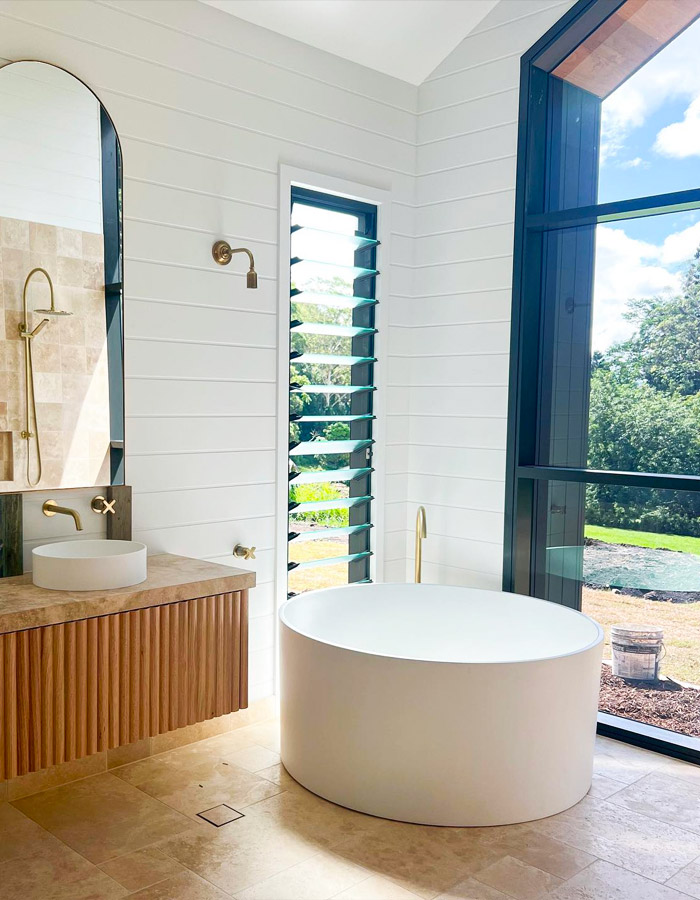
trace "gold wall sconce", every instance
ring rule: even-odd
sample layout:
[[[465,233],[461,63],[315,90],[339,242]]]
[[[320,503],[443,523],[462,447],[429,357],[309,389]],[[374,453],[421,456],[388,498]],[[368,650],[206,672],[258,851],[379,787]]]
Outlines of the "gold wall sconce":
[[[224,240],[219,240],[214,243],[212,249],[212,255],[214,260],[220,265],[228,265],[231,261],[234,254],[241,253],[247,254],[249,261],[249,270],[247,274],[247,289],[257,289],[257,274],[255,269],[254,258],[252,252],[246,248],[231,248],[230,244]]]

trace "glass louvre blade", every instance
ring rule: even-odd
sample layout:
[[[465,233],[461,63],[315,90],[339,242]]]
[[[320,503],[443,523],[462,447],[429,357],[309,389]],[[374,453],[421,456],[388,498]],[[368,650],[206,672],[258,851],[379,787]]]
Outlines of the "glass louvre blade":
[[[300,243],[303,238],[307,243],[323,241],[327,241],[335,246],[348,250],[356,250],[379,245],[380,241],[365,236],[347,233],[329,231],[305,225],[294,225],[291,229],[294,241]],[[294,256],[305,256],[306,254],[294,251]],[[317,243],[310,246],[318,246]]]
[[[296,563],[288,563],[288,570],[331,565],[338,563],[349,562],[369,557],[373,554],[369,551],[364,552],[334,557],[312,560]]]
[[[378,300],[371,298],[366,298],[341,294],[333,294],[309,292],[296,289],[291,291],[291,297],[295,302],[319,306],[352,309],[376,304]]]
[[[289,448],[289,456],[304,456],[341,454],[352,453],[371,445],[373,441],[369,439],[365,440],[355,440],[325,441],[323,440],[301,442]]]
[[[374,470],[370,467],[364,467],[362,468],[343,468],[335,470],[330,470],[307,472],[302,472],[290,475],[290,481],[293,485],[304,484],[315,484],[329,482],[347,482],[364,476],[370,474]]]
[[[298,393],[323,394],[347,394],[358,393],[364,391],[373,391],[377,389],[374,386],[366,385],[337,385],[333,384],[319,385],[301,385],[294,382],[290,384],[290,391]]]
[[[378,274],[378,270],[355,266],[342,265],[335,263],[331,263],[320,260],[293,258],[291,262],[292,279],[298,289],[299,284],[315,284],[320,280],[324,281],[338,278],[347,283],[361,279],[372,277]]]
[[[376,362],[376,358],[345,355],[323,354],[318,354],[310,353],[294,356],[290,361],[296,364],[307,364],[349,366],[372,363]]]
[[[327,323],[304,322],[296,320],[290,324],[291,330],[296,333],[312,334],[345,337],[353,337],[365,335],[376,334],[376,329],[356,326],[331,324]]]
[[[364,524],[342,527],[320,528],[309,531],[299,533],[295,532],[289,532],[288,539],[290,543],[300,543],[327,538],[331,538],[342,535],[350,535],[365,531],[373,526],[369,523]]]
[[[313,511],[322,511],[340,509],[348,509],[360,504],[369,502],[374,498],[370,495],[358,497],[342,498],[326,501],[313,501],[289,504],[289,511],[293,513],[303,513]]]
[[[372,420],[376,417],[372,414],[344,415],[310,415],[290,416],[290,421],[297,423],[326,422],[345,422],[349,423],[355,421]]]

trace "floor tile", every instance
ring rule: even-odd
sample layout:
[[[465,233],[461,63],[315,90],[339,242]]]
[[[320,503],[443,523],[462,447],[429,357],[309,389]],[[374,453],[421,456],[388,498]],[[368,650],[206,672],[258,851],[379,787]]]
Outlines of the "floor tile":
[[[598,799],[606,799],[618,791],[625,787],[625,783],[613,779],[607,776],[599,774],[594,774],[588,796]]]
[[[476,880],[477,879],[471,877],[455,885],[449,890],[435,899],[437,900],[511,900],[511,897],[492,887]]]
[[[248,726],[244,729],[247,737],[251,738],[252,742],[278,753],[280,752],[280,721],[276,719]]]
[[[574,807],[558,815],[532,823],[533,829],[609,862],[658,881],[663,882],[700,855],[700,836],[665,823],[657,821],[606,801],[586,798]]]
[[[668,886],[675,888],[698,900],[700,900],[700,859],[688,865],[666,882]]]
[[[367,871],[331,853],[323,852],[304,861],[236,894],[237,900],[325,900],[358,883],[367,879],[368,875]]]
[[[653,771],[656,767],[656,760],[646,761],[642,758],[634,757],[623,757],[619,755],[612,755],[607,752],[596,752],[594,759],[594,765],[593,770],[595,775],[599,775],[626,784],[630,784]]]
[[[478,873],[478,880],[487,885],[501,891],[517,900],[538,900],[563,883],[562,879],[510,856],[506,856]]]
[[[606,862],[599,860],[565,883],[547,896],[547,900],[687,900],[687,896],[667,886],[647,879]]]
[[[0,896],[5,900],[117,900],[127,894],[126,889],[84,858],[14,809],[0,807]]]
[[[183,865],[227,893],[235,894],[303,861],[319,852],[319,847],[289,831],[279,828],[255,829],[248,826],[249,820],[248,816],[229,826],[217,830],[205,824],[188,834],[161,842],[159,847],[163,852],[177,860]]]
[[[230,895],[225,894],[213,885],[191,872],[185,872],[129,895],[130,900],[230,900]]]
[[[337,894],[335,900],[416,900],[418,895],[381,876],[374,875]]]
[[[240,809],[281,792],[282,787],[241,768],[219,754],[217,745],[205,749],[188,745],[173,751],[128,765],[113,771],[118,777],[185,815],[194,816],[201,811],[224,803]]]
[[[663,763],[656,769],[657,772],[669,775],[700,786],[700,765],[693,764],[669,758],[665,758]]]
[[[260,745],[253,744],[231,754],[227,759],[236,765],[246,770],[254,773],[280,763],[280,758],[278,753]]]
[[[526,864],[563,879],[571,877],[592,863],[597,858],[590,854],[534,830],[529,827],[505,836],[497,844],[508,851],[508,855]]]
[[[302,838],[321,849],[327,849],[351,836],[375,831],[387,822],[336,805],[302,789],[278,794],[246,809],[245,827],[252,831],[275,830]]]
[[[58,840],[39,825],[8,803],[0,803],[0,864],[15,858],[37,854],[48,853],[54,848],[61,844]]]
[[[269,767],[258,771],[255,774],[281,786],[284,790],[288,790],[302,787],[287,771],[281,763]]]
[[[468,875],[465,864],[447,847],[439,834],[441,829],[430,829],[424,826],[403,826],[399,823],[387,823],[396,827],[376,830],[350,838],[333,847],[334,852],[359,865],[396,883],[423,898],[433,898]]]
[[[173,859],[155,848],[150,847],[135,852],[120,856],[101,864],[100,869],[130,891],[137,891],[182,872],[182,866]]]
[[[111,774],[102,774],[16,801],[12,805],[92,862],[99,863],[120,855],[140,849],[157,841],[185,831],[191,826],[191,821]]]
[[[700,834],[700,781],[697,785],[661,773],[655,772],[641,779],[613,796],[610,802],[636,812]]]

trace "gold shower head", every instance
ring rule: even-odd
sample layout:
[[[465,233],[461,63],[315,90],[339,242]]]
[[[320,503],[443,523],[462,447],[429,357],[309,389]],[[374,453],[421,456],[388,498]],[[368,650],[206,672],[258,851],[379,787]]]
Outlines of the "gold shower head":
[[[258,277],[255,268],[253,253],[248,248],[232,248],[227,241],[220,240],[215,242],[212,248],[212,255],[215,261],[220,265],[228,265],[231,261],[233,254],[240,253],[246,253],[249,259],[249,269],[246,284],[248,289],[257,289],[258,285]]]

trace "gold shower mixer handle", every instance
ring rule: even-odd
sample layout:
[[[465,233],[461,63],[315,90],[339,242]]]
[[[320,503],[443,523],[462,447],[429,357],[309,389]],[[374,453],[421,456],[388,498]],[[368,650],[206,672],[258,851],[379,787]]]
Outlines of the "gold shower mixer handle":
[[[105,515],[108,513],[115,515],[115,508],[116,500],[108,501],[103,495],[96,495],[91,502],[91,508],[95,513]]]
[[[237,544],[234,548],[233,552],[234,556],[247,560],[252,560],[256,559],[255,554],[256,547],[245,547],[239,544]]]

